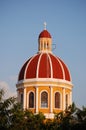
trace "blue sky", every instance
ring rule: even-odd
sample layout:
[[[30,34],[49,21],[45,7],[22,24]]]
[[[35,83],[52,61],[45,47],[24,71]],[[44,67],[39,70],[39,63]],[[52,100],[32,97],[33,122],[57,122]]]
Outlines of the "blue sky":
[[[74,85],[73,92],[73,100],[76,104],[78,106],[86,106],[86,0],[0,0],[0,87],[4,87],[8,89],[9,93],[9,95],[12,95],[16,93],[16,89],[15,85],[17,81],[17,77],[20,70],[25,61],[36,53],[37,53],[38,49],[38,36],[40,32],[44,29],[43,24],[46,20],[47,25],[47,29],[50,33],[52,36],[53,40],[53,44],[56,44],[56,49],[53,50],[53,53],[61,58],[68,66],[70,70],[72,78],[72,81]]]

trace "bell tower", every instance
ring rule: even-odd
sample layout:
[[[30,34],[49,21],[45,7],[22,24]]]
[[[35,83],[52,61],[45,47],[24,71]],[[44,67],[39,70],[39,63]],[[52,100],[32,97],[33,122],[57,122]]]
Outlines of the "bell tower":
[[[52,39],[50,34],[46,29],[46,22],[44,22],[44,29],[40,34],[38,40],[38,45],[39,43],[38,47],[38,51],[41,52],[50,52],[51,54],[52,50]]]

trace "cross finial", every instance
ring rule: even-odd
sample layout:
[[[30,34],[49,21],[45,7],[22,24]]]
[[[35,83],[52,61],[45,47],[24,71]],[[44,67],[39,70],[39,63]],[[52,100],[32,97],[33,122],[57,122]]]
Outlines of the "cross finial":
[[[47,25],[45,21],[44,23],[44,30],[46,30],[46,25]]]

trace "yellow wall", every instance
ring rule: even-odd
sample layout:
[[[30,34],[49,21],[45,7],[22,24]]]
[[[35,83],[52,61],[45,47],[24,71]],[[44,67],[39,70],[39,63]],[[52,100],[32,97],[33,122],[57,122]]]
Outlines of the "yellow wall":
[[[50,86],[38,86],[38,112],[46,113],[50,113]],[[57,113],[62,111],[63,105],[63,88],[59,86],[55,87],[57,86],[53,86],[52,89],[53,90],[52,93],[52,103],[53,113]],[[48,93],[48,108],[41,108],[41,96],[40,95],[42,91],[47,91]],[[54,105],[55,99],[54,98],[55,92],[57,92],[58,91],[61,95],[61,102],[62,100],[61,108],[57,109],[56,107],[55,109],[55,103]],[[29,92],[32,91],[35,93],[35,108],[31,108],[30,110],[34,113],[36,112],[36,108],[35,110],[36,106],[36,87],[34,86],[27,86],[26,89],[26,95],[28,95]],[[70,94],[70,92],[71,90],[67,88],[65,90],[65,94]],[[23,92],[23,89],[18,89],[19,93]],[[27,103],[27,96],[26,97],[26,105]]]

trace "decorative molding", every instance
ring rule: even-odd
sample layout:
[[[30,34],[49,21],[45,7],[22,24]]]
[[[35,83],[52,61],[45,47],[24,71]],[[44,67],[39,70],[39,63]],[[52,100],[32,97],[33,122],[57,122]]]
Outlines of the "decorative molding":
[[[48,78],[34,78],[30,79],[25,79],[17,82],[17,85],[23,83],[27,83],[34,82],[32,83],[37,82],[48,82],[49,81],[50,82],[63,83],[69,84],[73,86],[72,82],[62,79]]]
[[[74,85],[70,82],[65,80],[50,78],[34,78],[32,79],[22,80],[17,83],[16,85],[17,89],[25,87],[34,86],[39,86],[37,87],[44,86],[51,86],[52,84],[52,87],[57,87],[66,88],[72,90],[73,86]]]

